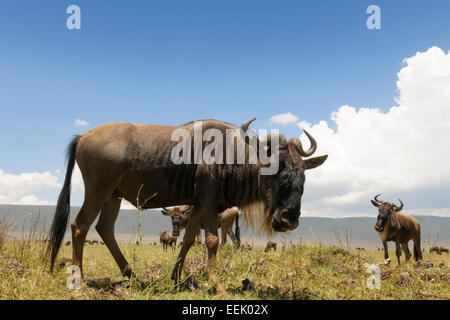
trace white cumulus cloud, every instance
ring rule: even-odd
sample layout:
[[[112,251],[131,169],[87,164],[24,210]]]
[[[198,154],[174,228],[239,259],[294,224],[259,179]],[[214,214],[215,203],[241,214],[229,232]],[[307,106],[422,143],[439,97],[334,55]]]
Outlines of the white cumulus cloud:
[[[336,127],[334,131],[325,120],[315,124],[303,121],[296,123],[300,128],[308,130],[318,141],[318,148],[316,155],[329,154],[328,159],[323,166],[307,173],[307,188],[310,200],[309,207],[319,207],[326,211],[333,212],[333,206],[356,204],[366,202],[377,193],[396,192],[411,192],[419,188],[433,187],[450,184],[450,149],[448,145],[450,138],[450,52],[446,53],[438,47],[433,47],[425,52],[419,52],[415,55],[404,60],[405,65],[398,74],[397,86],[398,90],[397,105],[393,106],[386,112],[376,108],[358,108],[344,104],[330,116]],[[307,139],[302,135],[302,140],[308,146]]]
[[[86,126],[90,124],[87,121],[81,120],[77,118],[77,120],[76,118],[73,125],[76,126]]]
[[[293,114],[290,112],[286,113],[285,113],[274,115],[270,120],[270,122],[284,125],[294,123],[298,121],[298,117]]]
[[[7,173],[0,169],[0,203],[7,204],[49,204],[53,202],[41,201],[31,192],[39,190],[51,188],[59,188],[62,186],[58,181],[58,177],[48,171],[40,173],[41,172],[36,172],[16,174]]]

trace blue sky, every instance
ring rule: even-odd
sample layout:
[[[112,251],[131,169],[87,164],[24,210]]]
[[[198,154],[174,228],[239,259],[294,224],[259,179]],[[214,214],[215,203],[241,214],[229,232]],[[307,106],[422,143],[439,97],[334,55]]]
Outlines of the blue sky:
[[[197,119],[213,118],[238,124],[251,117],[256,116],[255,128],[269,128],[275,125],[268,120],[277,113],[293,112],[302,121],[313,123],[330,119],[330,114],[344,104],[360,107],[378,108],[386,112],[395,103],[397,74],[404,65],[403,59],[436,45],[446,51],[450,50],[450,1],[429,1],[247,1],[90,1],[68,0],[40,1],[2,0],[0,4],[0,104],[2,112],[0,130],[0,169],[10,174],[64,170],[64,151],[71,137],[101,124],[124,121],[175,125]],[[82,13],[82,30],[66,29],[66,8],[73,4],[79,5]],[[369,30],[366,26],[366,9],[371,3],[381,7],[381,30]],[[294,123],[279,128],[288,136],[299,136],[302,132]],[[34,192],[50,201],[57,197],[57,191],[45,189]],[[88,126],[81,127],[73,125],[76,118],[89,122]]]

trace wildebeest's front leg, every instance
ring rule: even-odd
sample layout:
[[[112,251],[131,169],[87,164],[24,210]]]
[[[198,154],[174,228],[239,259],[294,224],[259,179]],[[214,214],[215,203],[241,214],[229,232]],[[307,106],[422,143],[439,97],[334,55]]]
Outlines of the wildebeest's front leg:
[[[201,225],[201,218],[200,208],[195,207],[191,214],[183,239],[182,246],[176,262],[172,273],[171,278],[177,283],[181,275],[182,271],[182,267],[187,254],[192,245],[195,241],[197,235],[199,234]]]
[[[389,257],[387,242],[388,241],[383,241],[384,253],[385,260],[386,259],[390,258]]]

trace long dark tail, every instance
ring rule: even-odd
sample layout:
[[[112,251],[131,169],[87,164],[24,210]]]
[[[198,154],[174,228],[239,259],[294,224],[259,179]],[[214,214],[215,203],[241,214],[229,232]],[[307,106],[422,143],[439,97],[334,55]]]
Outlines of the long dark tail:
[[[76,136],[69,145],[67,149],[67,169],[63,187],[59,196],[53,221],[50,229],[48,246],[47,247],[47,258],[50,254],[50,270],[52,270],[67,227],[68,221],[70,214],[70,205],[71,183],[72,174],[75,163],[75,153],[80,136]]]
[[[235,221],[235,236],[237,240],[236,248],[240,248],[241,242],[240,236],[239,219],[239,214],[237,214]]]

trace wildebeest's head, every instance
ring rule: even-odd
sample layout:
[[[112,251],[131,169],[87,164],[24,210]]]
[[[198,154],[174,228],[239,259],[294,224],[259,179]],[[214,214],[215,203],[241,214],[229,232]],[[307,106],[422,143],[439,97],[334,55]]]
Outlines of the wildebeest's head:
[[[305,175],[305,171],[311,169],[315,168],[323,164],[327,158],[327,155],[306,159],[301,157],[310,157],[317,150],[317,144],[314,138],[306,131],[304,131],[308,138],[311,145],[309,150],[305,151],[299,138],[291,138],[288,142],[284,135],[279,134],[278,145],[277,151],[271,144],[272,137],[269,133],[262,141],[267,145],[266,149],[268,157],[275,152],[278,152],[279,165],[278,172],[272,176],[262,176],[262,192],[263,194],[266,214],[263,227],[270,234],[270,227],[277,232],[282,232],[292,230],[298,226],[301,213],[301,201],[304,189]],[[245,122],[241,127],[244,133],[247,130],[249,125],[254,119]]]
[[[179,236],[180,233],[182,229],[186,226],[189,219],[189,215],[191,211],[192,208],[189,206],[184,206],[180,207],[175,207],[170,210],[163,207],[161,211],[163,215],[169,216],[171,218],[173,231],[171,232],[175,236]]]
[[[399,199],[401,205],[399,207],[394,204],[391,203],[378,200],[378,197],[382,194],[377,194],[371,202],[374,206],[378,208],[379,212],[379,213],[377,217],[377,221],[375,226],[375,230],[379,232],[383,231],[385,227],[386,222],[390,215],[394,212],[398,212],[402,210],[403,206],[403,202]]]

